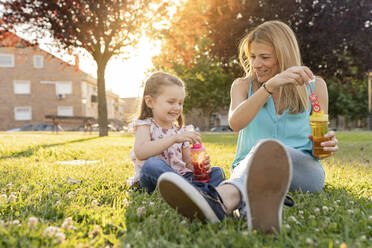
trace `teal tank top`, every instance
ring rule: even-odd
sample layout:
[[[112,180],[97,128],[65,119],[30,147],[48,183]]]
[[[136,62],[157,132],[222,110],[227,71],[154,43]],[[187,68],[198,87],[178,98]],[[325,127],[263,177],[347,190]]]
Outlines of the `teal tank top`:
[[[279,140],[285,145],[304,152],[312,156],[312,142],[308,137],[311,133],[310,121],[309,118],[311,111],[311,104],[309,104],[309,109],[301,113],[293,114],[289,113],[288,110],[284,111],[280,116],[277,115],[274,102],[271,95],[268,100],[250,123],[246,127],[239,131],[236,154],[232,165],[232,169],[242,160],[243,160],[257,142],[262,139],[266,139],[270,138]],[[252,95],[252,86],[250,81],[250,88],[248,98]],[[311,88],[315,91],[315,82],[311,83]]]

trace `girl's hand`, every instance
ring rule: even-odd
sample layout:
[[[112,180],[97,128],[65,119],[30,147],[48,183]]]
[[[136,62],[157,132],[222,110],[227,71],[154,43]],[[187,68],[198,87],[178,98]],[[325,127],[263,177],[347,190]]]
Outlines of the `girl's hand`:
[[[200,133],[193,131],[186,131],[175,135],[175,143],[178,143],[189,142],[193,144],[197,143],[201,143],[201,137]]]
[[[277,88],[288,84],[299,85],[309,84],[311,80],[313,80],[314,76],[312,72],[308,67],[304,66],[293,66],[282,72],[277,74],[269,80],[268,80],[266,84],[269,89],[271,92]]]
[[[207,171],[209,175],[210,171],[211,172],[210,162],[210,158],[209,155],[206,155],[205,159],[204,159],[203,163],[206,169],[207,168],[209,170]]]

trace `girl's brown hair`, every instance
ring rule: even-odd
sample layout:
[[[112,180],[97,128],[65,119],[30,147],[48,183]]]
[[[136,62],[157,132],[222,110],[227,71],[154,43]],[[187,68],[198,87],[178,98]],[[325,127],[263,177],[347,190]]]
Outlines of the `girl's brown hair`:
[[[156,72],[151,75],[146,81],[142,100],[141,107],[138,119],[143,120],[150,117],[153,117],[152,109],[148,107],[145,101],[145,96],[149,95],[154,98],[160,95],[162,91],[162,88],[168,86],[172,85],[176,85],[184,89],[184,84],[182,80],[177,77],[167,73],[163,72]],[[182,112],[180,116],[177,120],[177,123],[179,128],[184,125],[184,118]]]
[[[294,33],[290,27],[284,23],[279,21],[267,21],[257,27],[249,33],[241,40],[239,48],[239,60],[246,74],[246,76],[252,80],[253,91],[257,90],[261,85],[257,80],[251,61],[250,52],[252,42],[263,43],[271,46],[274,48],[277,58],[279,66],[281,72],[293,66],[300,66],[302,62],[297,40]],[[297,113],[305,111],[309,107],[308,94],[305,84],[304,86],[287,85],[280,88],[280,98],[284,103],[284,109],[289,108],[290,113]]]

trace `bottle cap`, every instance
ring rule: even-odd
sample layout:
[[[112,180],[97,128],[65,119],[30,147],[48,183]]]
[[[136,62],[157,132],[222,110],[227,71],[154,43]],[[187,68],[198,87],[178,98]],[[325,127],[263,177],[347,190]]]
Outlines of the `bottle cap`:
[[[324,114],[323,110],[318,111],[320,112],[313,112],[311,116],[310,117],[310,121],[328,122],[328,115],[326,114]]]
[[[201,144],[203,143],[196,143],[192,145],[191,149],[194,150],[200,150],[206,148]]]

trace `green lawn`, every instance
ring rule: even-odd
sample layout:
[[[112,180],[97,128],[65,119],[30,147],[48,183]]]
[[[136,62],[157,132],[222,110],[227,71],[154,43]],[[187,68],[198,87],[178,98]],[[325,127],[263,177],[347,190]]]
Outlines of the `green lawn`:
[[[164,203],[157,192],[150,196],[141,192],[129,190],[125,183],[127,178],[133,175],[133,168],[128,155],[133,143],[133,136],[117,134],[102,138],[82,133],[61,133],[57,135],[46,133],[0,133],[0,247],[126,247],[301,247],[372,247],[372,132],[338,132],[340,151],[333,157],[323,161],[326,172],[326,187],[324,192],[315,195],[304,193],[292,194],[296,202],[296,207],[284,209],[282,232],[275,236],[268,236],[258,232],[248,232],[246,222],[231,217],[219,224],[211,225],[185,219]],[[236,134],[211,134],[203,134],[203,141],[211,158],[212,165],[222,166],[229,176],[229,167],[233,159],[235,150]],[[61,164],[57,161],[86,160],[97,162],[90,164]]]

